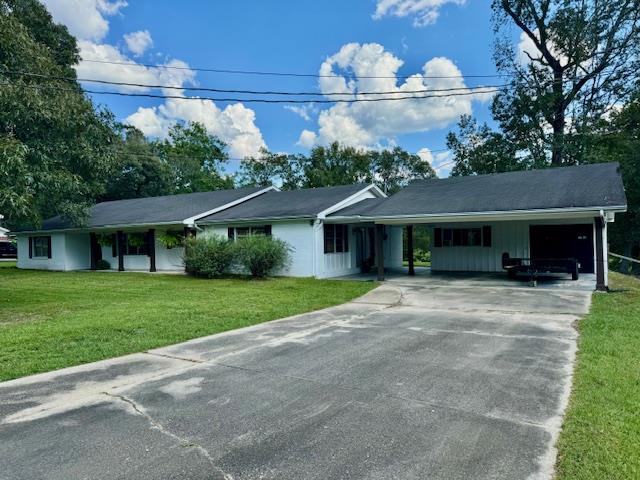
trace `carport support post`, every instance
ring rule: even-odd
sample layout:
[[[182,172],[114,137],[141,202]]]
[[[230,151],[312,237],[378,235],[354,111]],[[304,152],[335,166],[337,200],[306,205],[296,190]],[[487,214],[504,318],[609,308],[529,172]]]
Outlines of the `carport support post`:
[[[413,232],[413,225],[407,225],[407,239],[408,261],[408,273],[411,277],[415,275],[414,262],[414,255]]]
[[[377,280],[382,282],[385,278],[384,273],[384,225],[376,225],[376,249],[377,271]]]
[[[124,251],[125,247],[124,242],[125,244],[124,231],[117,231],[116,236],[117,247],[118,261],[118,271],[124,271]]]
[[[150,263],[150,267],[149,272],[156,272],[156,260],[155,237],[155,229],[149,229],[147,236],[148,248],[148,252]]]
[[[604,230],[606,226],[605,220],[601,217],[595,217],[596,239],[596,290],[601,291],[607,291],[608,289],[605,278],[605,268],[607,267],[605,263],[606,259],[604,253]]]

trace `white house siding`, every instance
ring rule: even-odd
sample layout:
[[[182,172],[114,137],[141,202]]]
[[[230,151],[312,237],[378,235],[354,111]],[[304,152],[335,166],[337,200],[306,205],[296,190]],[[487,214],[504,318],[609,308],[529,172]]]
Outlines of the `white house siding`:
[[[289,267],[278,273],[278,275],[302,277],[314,276],[313,248],[314,240],[312,227],[309,220],[303,221],[279,222],[270,222],[266,221],[249,224],[234,224],[210,226],[205,228],[205,235],[216,235],[227,238],[228,234],[228,227],[237,226],[259,225],[270,224],[272,227],[272,236],[286,242],[292,248]]]
[[[91,266],[91,256],[90,237],[88,233],[69,233],[64,234],[65,252],[65,270],[78,270],[89,269]]]
[[[492,230],[492,247],[461,247],[431,247],[431,268],[435,271],[464,271],[487,272],[502,272],[502,252],[508,252],[511,257],[522,257],[526,258],[530,256],[529,226],[537,224],[594,224],[593,218],[572,218],[562,220],[510,221],[475,223],[461,223],[439,224],[435,226],[439,228],[480,228],[485,225],[490,225]]]
[[[357,256],[356,249],[356,239],[354,233],[354,226],[349,224],[349,252],[324,254],[324,237],[322,225],[317,225],[314,230],[317,256],[318,260],[317,265],[317,272],[316,276],[319,278],[327,278],[355,274],[360,272],[360,267],[357,266],[356,261]],[[386,268],[398,268],[402,266],[402,235],[403,227],[387,226],[386,228],[387,238],[384,243],[384,264]]]
[[[29,235],[17,235],[18,256],[17,267],[24,269],[65,270],[73,270],[89,268],[90,264],[89,248],[89,239],[88,234],[76,234],[52,233],[48,235],[43,233],[35,236],[51,236],[51,258],[29,258]]]

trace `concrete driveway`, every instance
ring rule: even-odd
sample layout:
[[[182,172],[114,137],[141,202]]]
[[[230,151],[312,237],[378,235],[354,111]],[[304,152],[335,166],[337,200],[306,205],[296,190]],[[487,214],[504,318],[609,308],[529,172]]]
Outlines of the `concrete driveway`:
[[[589,291],[498,286],[452,279],[445,286],[436,282],[386,283],[368,295],[346,305],[151,351],[0,384],[0,479],[296,479],[509,479],[550,478],[555,456],[553,448],[568,395],[576,343],[573,322],[589,309]]]

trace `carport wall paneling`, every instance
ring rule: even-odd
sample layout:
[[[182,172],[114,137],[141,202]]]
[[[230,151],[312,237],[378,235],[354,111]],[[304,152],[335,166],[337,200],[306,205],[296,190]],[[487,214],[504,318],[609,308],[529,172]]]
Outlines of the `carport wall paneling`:
[[[530,249],[529,227],[533,225],[546,224],[593,224],[593,218],[575,218],[559,220],[513,221],[474,223],[460,223],[438,224],[436,228],[477,228],[487,225],[491,226],[492,234],[492,247],[472,247],[468,246],[446,247],[435,247],[432,243],[431,254],[431,262],[433,271],[465,271],[488,272],[502,272],[502,252],[508,252],[511,257],[530,257]]]

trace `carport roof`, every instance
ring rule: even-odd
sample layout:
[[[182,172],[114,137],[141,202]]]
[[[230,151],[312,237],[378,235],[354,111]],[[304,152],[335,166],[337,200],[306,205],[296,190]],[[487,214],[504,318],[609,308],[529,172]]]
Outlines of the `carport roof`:
[[[593,208],[613,209],[626,207],[626,198],[618,162],[605,163],[494,174],[414,181],[408,186],[390,197],[378,202],[361,202],[333,213],[332,217],[390,218],[395,217],[476,213],[493,213],[523,211]]]
[[[232,205],[236,202],[259,195],[261,191],[266,191],[265,187],[249,187],[237,189],[214,191],[121,200],[98,203],[90,209],[86,228],[96,228],[112,226],[166,224],[179,224],[192,217],[209,213],[213,210]],[[70,220],[62,216],[57,216],[44,221],[40,230],[61,230],[75,228]],[[32,229],[22,229],[27,232]]]

